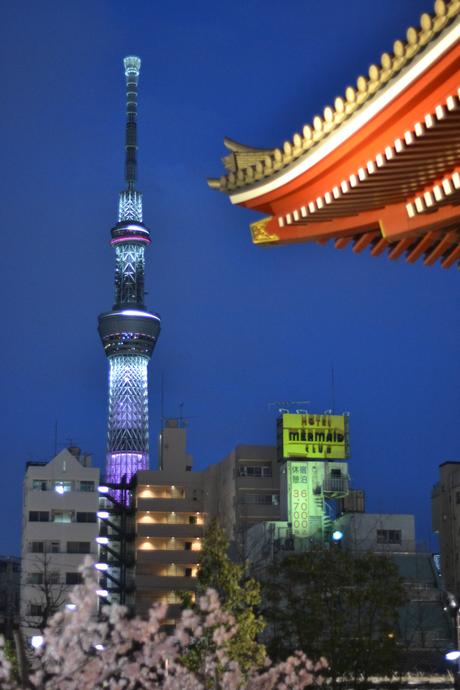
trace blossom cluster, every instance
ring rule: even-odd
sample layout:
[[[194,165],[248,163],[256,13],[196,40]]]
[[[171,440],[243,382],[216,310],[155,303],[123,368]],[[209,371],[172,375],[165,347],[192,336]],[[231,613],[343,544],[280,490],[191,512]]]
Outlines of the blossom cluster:
[[[195,610],[184,610],[173,631],[167,634],[162,628],[167,608],[165,604],[152,607],[146,619],[130,616],[126,607],[114,604],[103,606],[100,612],[96,613],[97,591],[98,586],[89,560],[83,568],[84,584],[75,588],[69,596],[73,606],[55,614],[44,633],[44,643],[37,651],[32,663],[33,671],[22,685],[11,678],[11,667],[0,646],[0,690],[19,690],[25,686],[42,690],[297,690],[322,684],[321,671],[327,666],[324,658],[314,663],[298,652],[280,664],[274,665],[267,659],[262,668],[254,668],[248,673],[243,673],[238,663],[231,658],[229,643],[237,632],[237,625],[233,616],[222,608],[215,590],[209,590],[201,597]],[[199,668],[191,671],[184,662],[185,657],[204,641],[201,651]]]

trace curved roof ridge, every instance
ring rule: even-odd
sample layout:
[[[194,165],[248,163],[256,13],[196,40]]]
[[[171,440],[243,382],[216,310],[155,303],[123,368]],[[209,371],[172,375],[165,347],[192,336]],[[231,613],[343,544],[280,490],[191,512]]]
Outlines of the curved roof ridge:
[[[396,40],[393,45],[393,53],[383,52],[379,66],[371,64],[368,71],[368,78],[362,75],[357,78],[356,87],[347,86],[344,97],[339,96],[335,99],[333,107],[325,106],[322,116],[316,115],[311,125],[307,124],[303,127],[302,134],[296,132],[290,140],[286,140],[282,148],[268,149],[260,149],[239,144],[226,137],[223,141],[232,154],[222,159],[229,174],[216,178],[208,178],[209,187],[230,193],[235,189],[249,186],[264,178],[268,178],[305,154],[355,113],[431,43],[460,14],[460,0],[435,0],[433,14],[423,13],[420,18],[420,28],[408,27],[406,34],[406,41]]]

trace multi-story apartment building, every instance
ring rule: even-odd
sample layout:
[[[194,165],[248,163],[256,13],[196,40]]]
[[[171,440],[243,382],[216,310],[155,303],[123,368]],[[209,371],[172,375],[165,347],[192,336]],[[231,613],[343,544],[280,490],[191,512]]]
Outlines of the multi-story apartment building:
[[[460,461],[446,461],[439,466],[439,482],[434,485],[432,492],[432,518],[433,530],[438,534],[441,560],[441,571],[446,590],[454,594],[458,602],[460,598]]]
[[[79,448],[72,447],[63,450],[49,462],[27,462],[24,484],[22,545],[21,610],[21,622],[29,636],[44,627],[48,618],[66,603],[69,588],[80,581],[79,567],[84,559],[84,554],[97,554],[97,545],[95,541],[98,531],[97,524],[99,469],[91,467],[91,456],[81,453]]]
[[[13,556],[0,556],[0,633],[7,638],[11,638],[13,629],[19,623],[19,601],[20,579],[20,558]]]
[[[206,472],[207,496],[207,511],[218,518],[231,542],[236,546],[238,555],[243,556],[247,531],[251,526],[263,522],[281,519],[280,508],[280,464],[277,460],[277,451],[275,446],[261,445],[238,445],[220,462],[207,468]]]
[[[160,437],[159,469],[154,471],[141,471],[137,473],[135,491],[136,521],[136,567],[135,571],[136,599],[136,611],[142,615],[154,602],[161,601],[171,604],[179,603],[181,592],[195,593],[196,577],[206,518],[205,508],[206,498],[205,473],[192,471],[192,459],[186,449],[186,429],[178,419],[168,419],[165,424]]]

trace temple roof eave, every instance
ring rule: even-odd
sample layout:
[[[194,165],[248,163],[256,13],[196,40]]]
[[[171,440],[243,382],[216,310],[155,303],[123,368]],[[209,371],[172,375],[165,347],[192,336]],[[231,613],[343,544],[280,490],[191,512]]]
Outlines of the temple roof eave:
[[[393,55],[384,52],[381,59],[381,66],[371,65],[368,79],[359,76],[356,89],[347,87],[344,99],[340,97],[335,99],[334,108],[325,107],[323,117],[315,116],[312,126],[305,125],[302,135],[295,133],[291,141],[284,142],[283,149],[259,149],[239,144],[226,137],[225,144],[232,154],[224,158],[224,164],[228,173],[220,178],[208,178],[209,187],[228,193],[233,204],[245,204],[285,185],[313,166],[348,138],[384,107],[390,98],[394,98],[447,50],[459,40],[460,30],[460,0],[436,0],[433,15],[422,14],[419,31],[412,27],[407,30],[406,42],[395,41]]]

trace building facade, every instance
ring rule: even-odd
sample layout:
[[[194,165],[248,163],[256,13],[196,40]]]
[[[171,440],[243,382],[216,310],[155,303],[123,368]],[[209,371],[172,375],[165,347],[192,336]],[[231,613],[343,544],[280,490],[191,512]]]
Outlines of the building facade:
[[[238,445],[221,461],[207,468],[205,472],[207,511],[210,515],[217,517],[231,543],[234,547],[236,556],[243,557],[247,530],[253,525],[270,520],[281,519],[280,472],[280,464],[277,460],[276,446],[260,445]]]
[[[162,602],[170,604],[169,615],[174,617],[174,605],[179,603],[181,594],[187,593],[193,597],[196,589],[196,578],[206,521],[207,487],[205,472],[193,472],[193,461],[186,448],[186,427],[178,419],[167,419],[161,433],[159,469],[154,471],[139,471],[136,476],[134,493],[135,509],[135,558],[136,562],[135,577],[135,601],[136,611],[141,614],[145,613],[153,603]]]
[[[410,553],[415,552],[416,548],[415,529],[415,517],[410,514],[391,514],[356,512],[347,512],[339,516],[334,522],[334,528],[343,532],[343,545],[357,551],[367,551],[393,553],[401,552]]]
[[[97,555],[96,537],[98,533],[97,524],[99,469],[91,467],[91,456],[81,453],[79,448],[62,449],[50,462],[27,462],[24,485],[22,540],[22,562],[20,608],[21,623],[28,636],[44,628],[49,617],[66,604],[69,590],[74,585],[80,582],[79,568],[86,554]]]
[[[14,628],[18,626],[19,622],[20,575],[21,567],[20,558],[13,556],[0,556],[0,634],[6,638],[11,639]]]
[[[441,560],[441,570],[445,588],[455,596],[460,601],[460,461],[446,461],[439,466],[439,481],[434,486],[432,492],[432,523],[434,532],[438,534]]]

